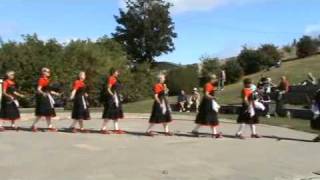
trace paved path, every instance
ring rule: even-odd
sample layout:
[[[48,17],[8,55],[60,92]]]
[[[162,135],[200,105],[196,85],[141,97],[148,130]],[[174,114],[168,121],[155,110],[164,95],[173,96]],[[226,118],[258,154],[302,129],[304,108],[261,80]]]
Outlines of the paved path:
[[[97,133],[84,134],[56,133],[46,133],[42,132],[34,133],[26,131],[8,131],[0,134],[0,180],[109,180],[113,179],[122,180],[222,180],[285,180],[320,179],[320,177],[311,172],[320,171],[320,143],[313,143],[309,141],[316,135],[282,128],[263,125],[258,126],[259,133],[267,137],[262,139],[252,139],[242,140],[234,139],[233,134],[237,128],[236,124],[226,121],[222,124],[222,130],[228,136],[220,140],[213,140],[207,134],[199,138],[191,137],[189,133],[193,126],[192,117],[188,116],[175,116],[176,121],[172,124],[172,128],[178,135],[174,137],[167,137],[160,135],[153,138],[144,136],[143,133],[147,125],[147,120],[139,117],[147,118],[147,115],[131,114],[121,122],[122,127],[130,133],[123,135],[101,135]],[[96,129],[100,127],[101,122],[98,118],[99,114],[94,114],[94,119],[85,124],[89,128]],[[69,125],[71,120],[66,120],[67,116],[62,114],[62,120],[56,121],[57,127],[61,128]],[[28,127],[31,123],[27,121],[20,123],[22,127]],[[208,129],[204,128],[203,133],[209,133]],[[162,130],[159,125],[158,130]],[[44,121],[41,125],[45,125]]]

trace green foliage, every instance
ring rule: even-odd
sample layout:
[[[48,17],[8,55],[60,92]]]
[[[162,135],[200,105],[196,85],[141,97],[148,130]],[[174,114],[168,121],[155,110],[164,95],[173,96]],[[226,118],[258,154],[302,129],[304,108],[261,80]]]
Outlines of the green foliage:
[[[221,67],[220,60],[217,58],[206,57],[202,57],[201,59],[200,57],[201,65],[202,65],[200,73],[201,74],[200,85],[201,86],[202,86],[208,81],[208,77],[213,74],[217,75],[217,77],[218,77],[220,70],[221,72]]]
[[[198,67],[195,65],[191,65],[187,66],[183,66],[169,71],[167,77],[167,83],[168,87],[170,90],[170,94],[173,95],[177,95],[179,94],[181,90],[185,90],[185,91],[190,93],[192,90],[192,88],[197,87],[199,86],[198,71]]]
[[[219,75],[218,74],[221,69],[221,66],[218,58],[202,57],[201,60],[202,65],[201,72],[201,76],[203,77],[207,77],[213,74]]]
[[[227,79],[226,79],[228,84],[235,83],[237,82],[243,77],[244,73],[242,68],[237,60],[238,59],[230,59],[225,63],[224,68],[226,72],[226,75]]]
[[[278,50],[278,49],[275,45],[271,44],[264,44],[257,50],[259,51],[266,56],[267,60],[266,65],[273,66],[277,61],[281,59],[282,55],[281,54]]]
[[[303,36],[298,42],[296,46],[297,48],[297,55],[299,58],[303,58],[308,56],[316,54],[317,50],[317,42],[314,40],[309,36]]]
[[[119,25],[116,27],[116,31],[113,35],[116,40],[122,44],[125,48],[132,61],[140,63],[146,62],[150,63],[154,61],[154,57],[157,57],[164,53],[170,52],[174,50],[174,46],[173,39],[177,37],[177,35],[174,31],[174,24],[170,15],[169,9],[172,5],[163,0],[127,0],[126,2],[127,10],[120,9],[120,15],[115,17],[116,21]]]
[[[122,93],[124,97],[124,102],[132,102],[144,99],[147,97],[151,97],[153,93],[152,90],[153,85],[156,81],[156,76],[153,72],[148,69],[150,69],[150,65],[146,63],[145,64],[141,64],[137,65],[137,66],[133,72],[131,72],[127,71],[126,74],[123,74],[122,83],[123,81],[123,88]]]
[[[71,89],[72,82],[75,80],[79,71],[85,71],[87,74],[87,82],[91,98],[91,105],[98,105],[97,99],[102,77],[106,77],[110,68],[112,67],[121,69],[127,75],[126,71],[128,71],[126,54],[118,43],[106,37],[101,38],[95,42],[88,40],[82,40],[72,41],[67,44],[62,44],[53,39],[45,41],[38,39],[37,35],[25,35],[22,42],[12,42],[2,43],[0,50],[0,73],[3,75],[7,70],[16,70],[17,80],[22,90],[30,96],[31,98],[34,93],[36,82],[39,76],[40,69],[43,67],[49,67],[52,72],[53,83],[62,85],[61,89],[67,97]]]
[[[240,54],[239,54],[237,58],[239,63],[243,69],[245,74],[250,74],[258,72],[263,69],[269,66],[270,66],[270,58],[263,53],[257,50],[249,49],[245,47],[244,47]]]

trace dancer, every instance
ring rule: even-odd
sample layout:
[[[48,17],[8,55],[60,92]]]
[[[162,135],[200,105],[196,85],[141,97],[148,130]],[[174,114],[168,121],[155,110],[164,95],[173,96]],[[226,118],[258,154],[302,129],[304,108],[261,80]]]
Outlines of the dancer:
[[[257,134],[255,124],[259,123],[258,114],[256,107],[256,101],[255,103],[256,96],[254,92],[251,87],[252,87],[252,80],[248,78],[247,78],[243,81],[244,85],[244,88],[241,93],[242,101],[242,105],[237,121],[240,125],[238,132],[236,133],[236,137],[240,138],[241,139],[245,139],[245,138],[242,134],[247,124],[250,125],[251,130],[252,134],[251,137],[254,138],[261,138],[261,136]],[[261,102],[259,105],[261,106]]]
[[[152,130],[155,124],[162,124],[164,129],[165,135],[167,136],[171,136],[175,135],[169,130],[169,124],[172,120],[171,115],[171,109],[165,94],[167,90],[168,91],[167,87],[165,83],[165,75],[162,74],[158,76],[158,83],[154,85],[153,92],[154,90],[154,103],[152,108],[152,112],[149,121],[150,124],[146,132],[146,135],[150,136],[154,136],[155,134]]]
[[[79,73],[78,78],[73,84],[73,89],[71,93],[70,99],[73,100],[73,105],[72,116],[73,122],[70,127],[71,132],[75,133],[79,130],[75,127],[78,122],[80,127],[80,132],[85,133],[89,131],[84,128],[84,124],[83,122],[84,120],[88,120],[90,119],[89,106],[87,99],[88,96],[85,82],[84,82],[86,78],[86,73],[82,71],[82,72]]]
[[[121,85],[118,79],[118,78],[120,74],[119,70],[113,69],[113,67],[110,71],[110,76],[107,81],[106,97],[104,101],[104,110],[102,118],[104,119],[102,124],[101,133],[104,134],[110,134],[110,133],[107,129],[107,124],[109,120],[113,120],[114,122],[114,133],[117,134],[123,134],[126,132],[119,129],[119,119],[123,119],[123,113],[122,106],[120,98],[120,93]]]
[[[50,85],[50,79],[49,79],[51,74],[49,69],[45,67],[41,69],[41,76],[38,81],[36,95],[36,107],[35,112],[36,118],[31,127],[32,132],[37,132],[38,130],[36,126],[37,123],[43,118],[45,118],[47,123],[48,130],[52,132],[56,132],[58,130],[57,129],[53,127],[51,118],[56,116],[54,105],[55,103],[53,98],[52,95],[59,96],[60,96],[60,93],[51,90]]]
[[[16,120],[20,119],[19,104],[17,97],[19,97],[23,98],[25,96],[17,91],[17,86],[15,80],[15,72],[13,71],[8,71],[6,74],[5,79],[3,83],[3,92],[1,104],[0,116],[0,120],[10,121],[11,125],[10,129],[14,130],[18,130],[19,128],[15,125]],[[0,131],[4,131],[4,129],[0,121]]]
[[[207,126],[211,127],[212,133],[212,137],[215,138],[223,138],[222,133],[221,133],[217,131],[217,127],[219,126],[219,122],[218,117],[219,106],[215,100],[215,96],[216,86],[218,82],[216,75],[211,75],[209,81],[205,84],[204,91],[204,96],[200,104],[199,111],[196,118],[195,123],[197,124],[195,128],[193,129],[192,133],[197,136],[199,135],[199,130],[201,126]]]

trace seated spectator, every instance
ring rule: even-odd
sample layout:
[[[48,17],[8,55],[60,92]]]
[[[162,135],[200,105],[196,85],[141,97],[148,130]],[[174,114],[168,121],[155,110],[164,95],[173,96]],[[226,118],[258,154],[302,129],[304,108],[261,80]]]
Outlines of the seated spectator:
[[[197,88],[193,88],[192,94],[189,100],[188,106],[188,110],[190,113],[190,110],[193,106],[196,111],[197,112],[198,112],[199,104],[200,106],[201,97],[200,93],[199,93]]]
[[[188,99],[184,90],[181,90],[179,97],[178,95],[178,100],[177,98],[178,104],[179,112],[184,112],[186,111],[185,107]]]
[[[306,80],[301,83],[301,85],[305,86],[310,85],[317,85],[318,83],[317,79],[315,78],[311,72],[309,72],[307,76],[307,80]]]
[[[267,79],[265,79],[264,83],[260,83],[258,86],[257,92],[259,97],[259,101],[264,105],[265,109],[262,113],[262,114],[268,118],[272,117],[270,115],[270,107],[271,99],[270,94],[271,90],[269,89],[271,89],[267,83]]]

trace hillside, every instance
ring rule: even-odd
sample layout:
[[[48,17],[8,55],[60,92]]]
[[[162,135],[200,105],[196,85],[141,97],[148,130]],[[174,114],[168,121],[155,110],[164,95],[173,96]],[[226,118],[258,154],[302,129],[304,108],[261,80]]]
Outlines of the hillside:
[[[247,76],[246,77],[252,78],[256,83],[260,78],[260,77],[264,75],[272,78],[274,84],[278,84],[280,77],[284,75],[287,76],[291,84],[296,84],[301,82],[305,80],[308,72],[312,72],[315,77],[319,79],[320,77],[320,55],[316,55],[310,57],[293,61],[283,63],[281,68],[273,69],[269,71],[261,72]],[[242,82],[238,82],[238,83],[226,86],[224,91],[218,94],[218,99],[221,104],[231,104],[240,102],[240,91],[242,87]]]

